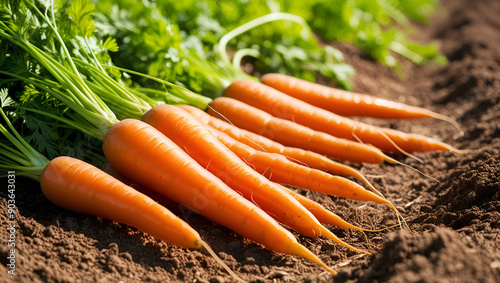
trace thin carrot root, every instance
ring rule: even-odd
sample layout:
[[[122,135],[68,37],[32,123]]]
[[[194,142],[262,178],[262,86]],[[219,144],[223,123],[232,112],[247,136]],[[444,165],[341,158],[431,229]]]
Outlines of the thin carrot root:
[[[424,176],[439,182],[439,181],[431,176],[426,174],[415,168],[411,166],[401,162],[381,152],[380,153],[381,157],[382,155],[383,160],[391,164],[403,165],[415,171]],[[422,159],[417,157],[414,155],[405,151],[401,148],[384,133],[383,132],[379,132],[382,136],[386,138],[389,142],[403,154],[420,162],[421,163],[425,163]],[[364,184],[373,192],[379,196],[384,197],[382,193],[378,190],[367,180]],[[358,142],[363,143],[363,142],[353,131],[352,135]],[[359,178],[363,178],[366,179],[362,174]]]
[[[324,224],[328,224],[347,229],[356,230],[362,232],[376,233],[381,232],[397,227],[399,227],[399,224],[390,225],[390,226],[378,229],[368,229],[359,227],[344,220],[337,215],[332,212],[330,212],[332,215],[332,221],[329,223],[324,222]],[[335,217],[339,219],[334,219]]]
[[[433,180],[439,183],[439,180],[427,174],[426,174],[419,170],[409,165],[389,157],[387,157],[387,162],[404,166],[409,168],[424,176]],[[416,160],[421,163],[425,162],[420,158],[412,154],[405,151],[401,148],[384,133],[382,132],[378,132],[382,135],[402,153],[407,156]],[[456,152],[460,150],[453,148],[453,150],[451,149],[452,147],[450,146],[450,151]]]
[[[399,224],[395,224],[384,228],[372,230],[368,229],[363,229],[360,231],[365,232],[369,232],[376,233],[385,231],[399,226]]]
[[[405,219],[404,218],[392,203],[388,199],[388,204],[391,208],[396,214],[398,222],[398,225],[400,228],[401,229],[405,228],[410,229]]]
[[[406,151],[400,147],[386,134],[381,131],[378,131],[378,133],[388,140],[388,142],[392,144],[396,149],[404,155],[414,159],[421,163],[424,163],[423,159],[420,158]]]
[[[323,227],[325,229],[322,229],[322,236],[332,240],[337,243],[343,245],[343,246],[355,251],[360,252],[358,253],[363,253],[367,255],[371,255],[371,253],[354,247],[348,244],[337,237],[337,236],[327,229]]]
[[[234,278],[236,281],[241,282],[246,282],[246,281],[242,279],[233,272],[217,255],[206,242],[200,239],[198,242],[202,245],[215,260],[228,272],[230,276]]]
[[[331,216],[331,220],[329,223],[323,222],[321,223],[333,225],[338,227],[347,229],[356,230],[361,232],[365,232],[376,233],[385,231],[399,226],[399,224],[395,224],[390,226],[378,229],[368,229],[359,227],[344,220],[334,213],[329,211],[332,215]]]
[[[384,201],[380,203],[382,203],[387,204],[395,213],[397,218],[398,224],[397,226],[400,226],[401,230],[404,227],[409,229],[409,227],[406,222],[404,218],[397,209],[392,203],[392,202],[387,199],[386,197],[381,194],[379,195]],[[377,193],[378,191],[374,192]],[[403,163],[402,163],[403,165],[405,164]]]
[[[289,253],[292,254],[308,259],[321,266],[334,275],[337,275],[337,272],[335,271],[330,267],[325,264],[325,263],[309,250],[305,247],[298,243],[291,243],[289,247]]]
[[[388,200],[385,196],[381,195],[380,194],[381,200],[377,201],[378,203],[382,203],[387,205],[393,210],[396,215],[398,223],[397,227],[398,225],[402,230],[403,228],[404,227],[410,229],[406,222],[404,218],[397,209],[392,203],[392,202]]]
[[[442,114],[431,111],[427,112],[428,116],[433,118],[447,122],[454,126],[458,132],[457,134],[453,136],[453,139],[457,139],[464,136],[464,132],[460,125],[457,121],[450,117]]]

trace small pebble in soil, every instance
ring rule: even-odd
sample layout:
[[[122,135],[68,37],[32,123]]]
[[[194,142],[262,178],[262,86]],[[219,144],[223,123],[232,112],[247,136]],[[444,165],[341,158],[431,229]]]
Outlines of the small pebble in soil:
[[[95,261],[95,257],[89,253],[85,253],[82,257],[83,262],[84,261],[91,262]]]
[[[268,274],[270,271],[268,267],[266,266],[261,266],[260,269],[262,274]]]
[[[120,256],[120,257],[129,261],[132,261],[132,255],[130,253],[126,252],[121,252],[123,253],[119,253],[118,256]]]
[[[80,270],[88,270],[89,266],[88,264],[84,262],[80,262],[78,266]]]
[[[223,283],[227,281],[221,276],[217,276],[215,277],[210,279],[209,282],[212,283]]]
[[[276,279],[274,278],[278,279],[281,278],[288,277],[290,274],[284,271],[278,270],[274,271],[272,271],[272,272],[265,276],[265,278],[270,279],[268,278]]]
[[[54,230],[53,230],[51,226],[47,227],[43,232],[44,236],[53,238],[56,234]]]

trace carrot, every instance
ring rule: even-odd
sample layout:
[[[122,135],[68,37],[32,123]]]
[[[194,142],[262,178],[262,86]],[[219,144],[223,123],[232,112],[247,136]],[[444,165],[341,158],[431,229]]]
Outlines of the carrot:
[[[147,195],[127,185],[105,172],[85,162],[70,157],[60,156],[47,163],[40,177],[40,182],[43,193],[51,201],[57,205],[69,210],[101,217],[131,226],[169,243],[186,248],[199,248],[203,246],[216,261],[238,282],[243,282],[213,251],[207,243],[203,241],[195,230],[169,210],[158,203]],[[142,187],[142,189],[156,197],[159,195]],[[113,173],[120,174],[115,169]],[[107,169],[113,170],[108,165]]]
[[[1,169],[16,170],[17,175],[28,177],[40,182],[42,191],[47,198],[54,203],[69,210],[93,215],[133,226],[160,239],[172,244],[187,248],[199,248],[204,245],[209,251],[208,246],[201,239],[198,233],[182,220],[147,196],[126,185],[115,178],[92,165],[71,157],[57,157],[50,161],[43,155],[26,142],[13,125],[3,110],[5,98],[2,98],[2,105],[0,105],[0,117],[4,120],[0,124],[0,135],[5,137],[0,147]]]
[[[431,111],[427,109],[376,97],[371,95],[352,92],[334,88],[304,80],[283,74],[271,73],[262,76],[260,82],[293,97],[313,105],[343,116],[365,116],[378,118],[397,119],[410,119],[431,117],[449,122],[459,129],[460,127],[455,120],[447,116]]]
[[[235,140],[223,133],[212,128],[215,136],[228,148],[244,161],[271,181],[305,189],[318,192],[329,195],[341,197],[354,200],[366,201],[370,201],[387,205],[393,209],[399,218],[400,215],[391,202],[381,195],[378,195],[366,190],[359,185],[345,178],[328,174],[319,170],[312,169],[292,162],[281,155],[258,151]]]
[[[224,96],[236,99],[267,112],[272,115],[280,118],[290,120],[315,130],[320,131],[341,138],[352,140],[360,140],[361,142],[371,144],[385,152],[393,153],[402,152],[421,152],[441,150],[459,151],[449,145],[439,141],[422,135],[405,133],[397,130],[373,126],[365,123],[358,122],[311,105],[302,101],[287,95],[271,87],[265,85],[259,82],[251,81],[234,81],[226,90]]]
[[[375,188],[361,172],[351,167],[332,160],[324,156],[308,150],[304,150],[300,148],[283,146],[283,145],[265,137],[237,127],[225,121],[209,115],[205,112],[195,107],[187,105],[179,105],[179,107],[187,111],[199,121],[212,127],[226,134],[232,138],[257,150],[273,153],[277,153],[283,155],[291,161],[300,164],[329,173],[334,175],[349,176],[355,177],[364,183],[371,191],[378,192]]]
[[[318,192],[329,195],[341,197],[354,200],[374,202],[388,204],[387,200],[365,189],[356,183],[345,178],[329,174],[322,171],[303,166],[290,161],[282,155],[258,151],[235,140],[223,133],[213,129],[215,136],[228,148],[253,168],[271,181],[279,183]]]
[[[399,163],[385,154],[378,149],[372,146],[359,143],[338,138],[325,133],[313,130],[309,128],[287,120],[277,118],[263,111],[237,100],[227,97],[218,97],[212,101],[207,112],[211,115],[220,119],[224,119],[238,127],[266,137],[277,142],[287,146],[296,147],[308,150],[334,158],[356,162],[379,163],[385,160],[391,163]]]
[[[225,146],[206,128],[187,112],[178,107],[170,105],[161,105],[153,108],[144,115],[143,120],[157,129],[178,145],[184,148],[187,153],[195,159],[198,163],[224,182],[224,183],[247,199],[253,202],[277,220],[306,236],[313,237],[324,236],[358,252],[368,253],[351,246],[342,241],[318,222],[316,218],[296,200],[285,192],[281,186],[269,181],[263,176],[256,172]]]
[[[127,224],[167,242],[181,247],[199,249],[202,241],[198,233],[186,223],[171,212],[145,195],[128,186],[94,166],[74,158],[64,156],[55,158],[47,164],[41,176],[40,182],[43,193],[49,200],[59,206],[72,211],[88,214]]]
[[[375,194],[366,190],[359,185],[347,179],[337,176],[333,176],[324,172],[300,165],[290,161],[280,154],[265,153],[254,149],[233,139],[227,135],[214,129],[212,129],[219,140],[227,147],[252,167],[271,181],[300,188],[333,196],[337,196],[354,200],[369,201],[388,205],[396,214],[399,220],[400,215],[392,203],[385,198],[378,190]],[[303,201],[299,199],[299,202],[307,208]],[[308,206],[312,205],[309,202]]]
[[[272,218],[252,203],[242,197],[187,155],[182,149],[152,126],[140,121],[131,119],[125,119],[111,127],[104,140],[103,147],[105,155],[110,163],[133,181],[148,187],[160,193],[198,213],[234,231],[244,237],[261,244],[270,250],[300,256],[311,260],[334,274],[335,272],[310,251],[299,243],[291,233],[282,227]],[[211,150],[206,145],[202,150]]]
[[[113,177],[117,179],[121,182],[133,188],[139,192],[149,197],[172,212],[176,214],[181,213],[181,209],[182,205],[153,190],[152,190],[134,182],[121,173],[108,162],[106,162],[103,167],[102,170]]]

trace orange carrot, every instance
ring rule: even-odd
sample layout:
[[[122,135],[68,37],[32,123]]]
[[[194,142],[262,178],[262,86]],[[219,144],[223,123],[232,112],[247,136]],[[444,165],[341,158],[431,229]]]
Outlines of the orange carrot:
[[[138,120],[126,119],[112,126],[104,139],[103,148],[105,155],[110,163],[133,181],[148,187],[160,193],[198,213],[236,232],[244,237],[259,243],[274,251],[300,256],[311,260],[334,274],[337,273],[327,266],[315,255],[299,243],[291,233],[282,227],[272,218],[252,203],[242,197],[187,155],[182,149],[152,126]],[[211,151],[209,147],[205,145],[201,151]]]
[[[376,191],[376,194],[366,190],[359,185],[347,179],[337,176],[333,176],[324,172],[300,165],[290,161],[280,154],[266,153],[256,150],[246,145],[235,140],[223,133],[212,128],[212,130],[217,138],[227,147],[253,168],[271,181],[325,194],[354,200],[369,201],[388,205],[396,214],[399,220],[400,215],[392,203],[385,198],[380,192]],[[300,199],[299,203],[303,204]]]
[[[184,148],[187,153],[195,159],[198,163],[224,182],[231,188],[240,193],[247,199],[253,202],[277,220],[281,222],[302,234],[311,237],[325,236],[347,247],[357,251],[366,253],[343,242],[318,222],[316,218],[295,199],[285,192],[281,186],[271,182],[251,168],[225,146],[206,128],[187,112],[178,107],[170,105],[160,105],[153,108],[144,115],[143,120],[157,129],[178,145]]]
[[[427,109],[376,97],[371,95],[352,92],[334,88],[304,80],[283,74],[273,73],[262,75],[261,80],[262,83],[293,97],[313,105],[343,116],[365,116],[378,118],[399,119],[409,119],[431,117],[450,122],[454,125],[458,126],[454,120],[444,115],[431,111]]]
[[[144,194],[157,202],[172,212],[176,214],[182,213],[181,212],[182,205],[153,190],[152,190],[134,182],[121,173],[108,162],[106,162],[102,169],[103,171],[117,179],[123,183],[127,185]]]
[[[101,170],[85,162],[69,157],[57,157],[48,163],[44,169],[40,180],[42,191],[47,198],[57,205],[72,211],[93,215],[129,225],[154,236],[171,244],[187,248],[198,248],[202,247],[202,241],[198,233],[186,223],[171,212],[145,195],[128,186]]]
[[[342,197],[353,200],[364,201],[369,201],[391,205],[387,200],[365,189],[356,183],[340,176],[336,176],[292,162],[282,155],[258,151],[235,140],[223,133],[213,129],[215,135],[222,143],[256,171],[260,173],[273,182],[292,186],[318,192],[329,195]]]
[[[364,143],[371,144],[383,151],[393,153],[404,152],[422,152],[440,150],[445,150],[458,151],[450,145],[421,135],[405,133],[397,130],[379,127],[355,121],[335,114],[326,110],[314,106],[287,95],[271,87],[265,85],[259,82],[251,81],[234,81],[226,90],[224,95],[241,101],[250,105],[258,108],[276,117],[293,121],[297,123],[328,134],[341,138],[352,140],[359,140]]]
[[[354,200],[369,201],[388,205],[396,214],[399,220],[400,215],[392,203],[385,198],[377,190],[377,194],[368,191],[359,185],[349,180],[342,177],[330,175],[319,170],[309,168],[292,162],[281,155],[258,151],[235,140],[223,133],[212,128],[215,136],[228,148],[244,161],[257,171],[273,182],[284,184],[309,190],[329,195],[341,197]]]
[[[313,130],[309,128],[287,120],[277,118],[263,111],[237,100],[227,97],[218,97],[211,102],[210,107],[207,111],[209,114],[220,119],[224,119],[238,127],[262,135],[286,146],[296,147],[308,150],[334,158],[356,162],[379,163],[385,160],[391,163],[398,163],[398,162],[384,154],[378,149],[372,146],[334,137],[325,133]]]
[[[273,153],[277,153],[283,155],[291,161],[300,164],[335,175],[350,176],[354,177],[362,181],[372,191],[377,191],[361,172],[349,166],[332,160],[324,156],[311,151],[293,147],[288,147],[262,136],[235,126],[215,117],[209,115],[205,112],[195,107],[187,105],[180,105],[181,108],[187,111],[199,121],[225,133],[232,138],[257,150]]]

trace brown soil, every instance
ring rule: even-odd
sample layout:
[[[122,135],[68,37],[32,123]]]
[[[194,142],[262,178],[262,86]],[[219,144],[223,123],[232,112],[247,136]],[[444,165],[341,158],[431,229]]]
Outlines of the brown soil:
[[[225,262],[242,278],[256,282],[328,282],[500,282],[500,51],[500,2],[495,0],[482,1],[448,0],[443,3],[445,9],[429,27],[418,27],[417,39],[423,41],[438,41],[449,62],[447,66],[402,64],[403,73],[397,74],[368,58],[365,54],[347,44],[337,44],[357,71],[355,90],[424,107],[454,117],[462,126],[466,136],[453,140],[456,130],[449,124],[431,119],[408,121],[383,121],[364,119],[372,123],[435,137],[466,151],[465,153],[436,152],[417,155],[424,163],[411,158],[398,157],[401,161],[437,179],[433,180],[403,166],[383,165],[356,165],[402,212],[412,231],[394,229],[379,233],[361,233],[331,227],[332,231],[349,243],[373,252],[373,256],[363,256],[324,239],[312,239],[296,235],[300,241],[338,271],[338,275],[334,277],[307,260],[271,252],[200,216],[188,212],[181,214],[202,236]],[[16,182],[15,270],[15,277],[8,274],[9,256],[6,189],[0,193],[1,220],[0,241],[0,282],[120,282],[157,281],[222,282],[232,280],[225,271],[204,251],[187,250],[168,245],[132,228],[105,220],[66,211],[52,204],[43,196],[37,183],[19,177]],[[385,207],[302,192],[351,222],[366,228],[384,227],[396,223],[393,214]],[[5,178],[2,187],[7,187]]]

